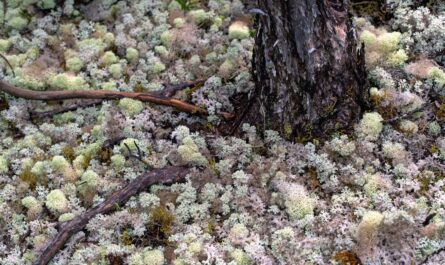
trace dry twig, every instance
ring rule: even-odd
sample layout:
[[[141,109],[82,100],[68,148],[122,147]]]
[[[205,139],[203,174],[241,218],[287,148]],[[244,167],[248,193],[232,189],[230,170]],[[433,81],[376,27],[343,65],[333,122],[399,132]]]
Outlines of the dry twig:
[[[173,98],[154,95],[150,93],[124,92],[122,91],[94,90],[86,90],[78,89],[80,90],[57,91],[34,91],[21,88],[12,85],[4,81],[0,80],[0,90],[13,96],[26,99],[47,101],[56,100],[79,99],[94,99],[111,100],[125,98],[130,98],[146,102],[154,103],[155,104],[173,107],[180,111],[202,115],[208,115],[208,111],[202,108]],[[233,114],[225,112],[221,112],[220,114],[224,119],[229,120],[233,118]]]
[[[41,118],[54,116],[54,115],[63,113],[76,110],[77,109],[81,108],[85,108],[95,106],[101,103],[103,101],[101,100],[94,100],[90,102],[83,102],[76,104],[71,105],[64,107],[62,107],[55,109],[47,111],[38,111],[40,112],[35,111],[31,111],[30,114],[32,118]]]
[[[60,224],[58,234],[53,239],[48,242],[46,247],[40,255],[34,265],[47,265],[57,253],[67,242],[71,236],[82,230],[92,218],[99,214],[106,214],[111,212],[124,205],[130,198],[147,189],[153,185],[158,184],[171,185],[169,184],[184,182],[185,178],[188,173],[188,169],[184,167],[173,166],[165,168],[153,170],[140,176],[131,182],[125,187],[115,192],[106,200],[97,206],[85,212],[71,220]]]

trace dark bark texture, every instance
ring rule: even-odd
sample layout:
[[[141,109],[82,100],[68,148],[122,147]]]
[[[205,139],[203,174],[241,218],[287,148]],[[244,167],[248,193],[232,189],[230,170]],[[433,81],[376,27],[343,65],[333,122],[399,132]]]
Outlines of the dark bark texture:
[[[256,88],[247,111],[242,121],[257,125],[261,129],[271,129],[279,131],[286,138],[292,140],[301,140],[324,136],[336,131],[350,128],[359,118],[365,101],[364,89],[366,80],[363,49],[358,49],[355,31],[352,24],[347,2],[342,0],[333,1],[325,0],[258,0],[258,8],[268,15],[257,14],[257,26],[256,47],[254,51],[253,68]]]

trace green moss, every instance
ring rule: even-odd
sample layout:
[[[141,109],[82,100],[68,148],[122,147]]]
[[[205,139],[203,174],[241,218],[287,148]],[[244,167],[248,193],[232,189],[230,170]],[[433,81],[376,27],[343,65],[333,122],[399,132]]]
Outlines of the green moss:
[[[284,135],[286,139],[290,139],[292,135],[293,129],[291,124],[290,123],[286,123],[284,126]]]
[[[20,179],[24,182],[28,184],[30,189],[33,190],[35,190],[38,180],[38,176],[33,173],[32,173],[30,168],[27,168],[23,169],[20,175]]]
[[[71,163],[75,158],[75,153],[74,148],[70,145],[65,145],[62,150],[62,155]]]
[[[149,220],[147,225],[148,227],[148,233],[153,235],[158,235],[158,240],[164,243],[166,243],[172,231],[173,226],[175,219],[174,215],[168,211],[165,207],[161,206],[157,206],[151,210]]]
[[[169,4],[168,9],[171,10],[180,9],[184,11],[189,11],[197,6],[197,5],[199,1],[197,0],[174,0]]]
[[[125,229],[122,233],[120,237],[120,241],[123,245],[128,246],[132,245],[134,240],[133,241],[133,236],[131,230],[129,229]]]

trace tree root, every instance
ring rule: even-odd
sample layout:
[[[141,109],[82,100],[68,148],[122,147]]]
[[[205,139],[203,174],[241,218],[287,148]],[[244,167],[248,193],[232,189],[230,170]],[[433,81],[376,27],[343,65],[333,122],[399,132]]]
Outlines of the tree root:
[[[58,225],[59,231],[57,235],[47,243],[46,247],[40,255],[34,265],[47,265],[51,260],[70,238],[70,237],[83,229],[92,218],[99,214],[104,214],[112,212],[125,204],[130,198],[147,189],[153,185],[158,184],[171,185],[169,184],[184,182],[185,178],[189,171],[187,168],[178,166],[171,166],[163,169],[155,169],[140,176],[131,182],[125,187],[111,194],[109,198],[97,206],[89,210],[74,218],[73,220],[61,223]]]
[[[13,96],[26,99],[47,101],[56,100],[79,99],[94,99],[111,100],[125,98],[129,98],[161,105],[173,107],[180,111],[201,115],[208,115],[208,111],[200,107],[170,97],[166,97],[148,93],[129,92],[101,90],[79,90],[57,91],[33,91],[17,87],[0,80],[0,90]],[[225,112],[221,112],[220,115],[226,120],[232,119],[235,115]]]

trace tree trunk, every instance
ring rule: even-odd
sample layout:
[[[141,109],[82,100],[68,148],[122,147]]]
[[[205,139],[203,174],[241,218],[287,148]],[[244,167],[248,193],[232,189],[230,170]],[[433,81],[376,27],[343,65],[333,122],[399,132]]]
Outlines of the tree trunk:
[[[346,1],[340,0],[258,0],[258,8],[266,14],[257,14],[257,26],[256,47],[254,51],[253,68],[256,88],[245,116],[241,120],[256,125],[261,129],[271,129],[279,131],[285,138],[292,140],[302,140],[314,137],[322,137],[332,132],[350,128],[360,116],[365,100],[364,88],[366,83],[366,76],[363,49],[358,49],[355,33]]]

